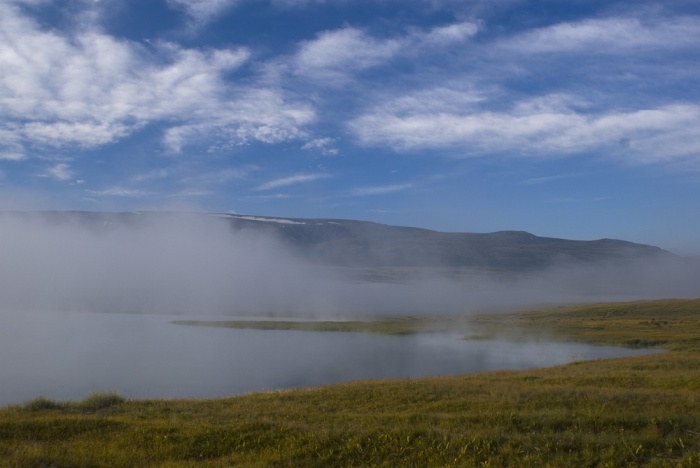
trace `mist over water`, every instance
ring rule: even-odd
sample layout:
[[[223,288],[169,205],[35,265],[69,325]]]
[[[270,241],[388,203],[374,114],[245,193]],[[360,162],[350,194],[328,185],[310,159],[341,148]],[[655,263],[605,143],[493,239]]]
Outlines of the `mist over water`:
[[[161,217],[146,219],[136,225],[91,226],[74,223],[55,224],[36,216],[25,219],[0,220],[0,284],[3,310],[76,310],[106,312],[189,313],[195,312],[214,313],[237,311],[252,313],[282,310],[304,297],[305,289],[316,283],[313,272],[301,262],[296,261],[276,243],[270,239],[246,232],[234,233],[224,224],[194,216]]]
[[[545,304],[700,296],[698,264],[669,260],[571,268],[562,266],[537,273],[513,275],[433,273],[417,273],[393,282],[373,282],[350,279],[347,272],[306,262],[276,239],[252,230],[233,231],[226,221],[201,215],[148,216],[136,223],[100,224],[50,220],[43,216],[2,214],[0,218],[0,368],[4,389],[0,404],[21,401],[43,394],[58,398],[81,398],[87,392],[101,390],[124,391],[127,397],[210,396],[362,378],[472,372],[485,367],[472,365],[504,352],[523,356],[523,345],[502,344],[465,355],[464,341],[454,346],[443,340],[431,356],[424,337],[422,342],[351,334],[315,334],[311,341],[308,334],[225,330],[169,325],[169,318],[221,318],[225,316],[267,317],[271,315],[336,319],[371,316],[465,314],[526,308]],[[555,364],[561,360],[538,359],[512,364],[516,368]],[[550,349],[541,353],[570,357],[576,350]],[[352,356],[360,348],[365,352],[359,360],[339,360],[340,355]],[[336,357],[334,366],[317,356]],[[261,376],[275,374],[273,382]],[[338,374],[338,363],[346,367]],[[510,365],[501,358],[498,365]]]
[[[553,343],[490,341],[464,341],[457,335],[435,334],[431,335],[387,336],[352,333],[244,330],[174,325],[170,322],[175,316],[156,314],[104,314],[69,312],[27,312],[4,321],[0,334],[0,376],[0,406],[21,403],[40,396],[63,400],[78,400],[97,391],[115,391],[127,398],[209,398],[260,391],[312,386],[360,379],[395,378],[461,374],[496,369],[520,369],[561,364],[574,360],[645,354],[651,351],[591,346],[578,343]]]

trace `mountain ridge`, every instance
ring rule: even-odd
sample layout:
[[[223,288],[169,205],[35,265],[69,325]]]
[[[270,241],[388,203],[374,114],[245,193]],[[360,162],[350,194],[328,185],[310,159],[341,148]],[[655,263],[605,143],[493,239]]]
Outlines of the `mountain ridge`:
[[[278,224],[275,229],[280,237],[303,251],[307,255],[326,263],[341,266],[409,267],[414,266],[434,266],[509,269],[520,270],[539,269],[562,263],[590,263],[604,261],[628,260],[658,256],[671,257],[675,255],[658,247],[621,240],[606,238],[588,241],[543,237],[524,231],[498,231],[490,233],[466,233],[437,231],[421,228],[397,226],[354,220],[287,218],[296,224]],[[267,221],[251,221],[259,224]]]
[[[297,254],[314,262],[337,267],[398,268],[442,267],[523,271],[538,270],[561,264],[593,264],[605,262],[620,262],[659,257],[678,258],[674,254],[658,247],[617,239],[575,240],[538,236],[527,231],[509,230],[484,233],[444,232],[409,226],[397,226],[361,220],[326,218],[288,218],[226,213],[191,213],[148,211],[126,212],[62,211],[45,211],[41,212],[4,212],[5,217],[11,213],[27,218],[36,217],[55,223],[80,222],[94,229],[107,229],[116,225],[135,225],[148,220],[190,218],[226,221],[232,230],[267,234],[277,239]]]

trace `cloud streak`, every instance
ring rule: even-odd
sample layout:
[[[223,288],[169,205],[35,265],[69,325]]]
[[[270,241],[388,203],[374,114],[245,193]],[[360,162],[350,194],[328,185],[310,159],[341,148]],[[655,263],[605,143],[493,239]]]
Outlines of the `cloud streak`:
[[[208,22],[214,19],[219,15],[227,10],[235,7],[242,1],[238,0],[199,0],[195,1],[187,0],[168,0],[169,3],[175,7],[184,10],[194,23],[195,28],[201,27]]]
[[[101,190],[85,190],[92,195],[100,197],[119,197],[134,198],[138,198],[150,195],[150,193],[139,189],[134,189],[123,187],[112,187]]]
[[[331,178],[331,174],[319,173],[313,174],[298,174],[269,181],[258,186],[257,189],[262,191],[295,185],[313,182],[316,181]]]
[[[337,86],[351,82],[364,70],[386,66],[395,58],[434,52],[436,47],[442,48],[467,41],[478,32],[479,26],[472,22],[461,22],[433,28],[426,31],[417,30],[389,38],[381,38],[375,37],[362,30],[353,27],[324,31],[312,40],[303,42],[293,59],[295,75],[315,80],[319,84]]]
[[[659,21],[645,22],[633,17],[611,17],[600,19],[592,19],[574,22],[565,22],[527,32],[503,43],[504,47],[523,53],[569,53],[573,52],[585,54],[618,54],[635,50],[657,50],[661,49],[676,50],[680,48],[693,48],[700,39],[700,19],[689,17],[663,18]]]
[[[697,157],[697,148],[700,142],[700,106],[687,103],[625,111],[585,112],[568,105],[551,105],[548,99],[516,103],[508,112],[494,112],[476,104],[459,113],[450,110],[454,104],[446,103],[442,112],[428,109],[417,100],[407,102],[406,97],[381,104],[350,123],[349,127],[364,145],[388,146],[398,151],[410,151],[430,149],[451,149],[467,156],[507,153],[516,156],[543,157],[557,157],[603,149],[619,157],[623,157],[633,163],[648,163],[674,159]],[[686,137],[681,141],[671,136],[680,134]],[[442,107],[433,102],[432,107]]]
[[[360,196],[358,197],[368,196],[381,195],[399,192],[407,190],[412,188],[415,186],[412,184],[391,184],[393,185],[373,186],[361,187],[354,189],[351,193],[352,196]]]

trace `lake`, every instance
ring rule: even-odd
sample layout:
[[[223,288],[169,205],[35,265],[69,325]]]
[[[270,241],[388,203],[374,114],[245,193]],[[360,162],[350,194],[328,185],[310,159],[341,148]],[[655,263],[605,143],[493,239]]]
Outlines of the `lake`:
[[[211,398],[251,392],[328,384],[359,379],[453,375],[500,369],[521,369],[551,366],[582,359],[594,359],[647,354],[654,351],[571,343],[487,341],[463,341],[459,335],[425,334],[406,336],[386,336],[355,333],[245,330],[175,325],[169,321],[193,319],[222,319],[220,317],[47,312],[41,313],[3,313],[0,318],[0,405],[20,403],[41,396],[59,400],[80,399],[95,391],[114,391],[129,399],[158,398]]]

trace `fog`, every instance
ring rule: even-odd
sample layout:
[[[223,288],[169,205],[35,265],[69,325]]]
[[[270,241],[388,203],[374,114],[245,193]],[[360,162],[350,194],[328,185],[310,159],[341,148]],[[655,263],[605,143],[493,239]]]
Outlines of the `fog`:
[[[347,317],[362,315],[414,315],[475,313],[563,303],[679,297],[696,297],[700,295],[700,269],[697,262],[670,258],[591,266],[559,266],[535,273],[501,274],[433,269],[428,273],[414,272],[395,281],[362,281],[342,270],[308,263],[277,240],[256,230],[233,230],[226,220],[200,215],[143,215],[138,223],[86,222],[78,217],[57,221],[38,214],[22,215],[4,214],[0,219],[0,314],[13,314],[28,310],[259,316],[264,315],[295,315],[320,318]]]
[[[288,311],[301,302],[307,289],[318,282],[314,272],[307,266],[293,258],[272,240],[249,232],[232,232],[225,224],[197,216],[148,217],[137,224],[97,226],[76,222],[56,224],[37,215],[21,219],[13,217],[0,222],[0,291],[3,310],[73,310],[103,312],[187,313],[200,312],[205,314],[231,312],[255,313]]]
[[[551,343],[492,341],[466,341],[455,335],[384,336],[354,333],[322,333],[246,330],[171,325],[172,316],[152,314],[103,314],[68,312],[57,314],[27,312],[4,320],[0,333],[0,371],[2,375],[0,405],[20,403],[41,395],[60,400],[81,399],[95,391],[115,391],[127,398],[209,398],[259,391],[326,384],[359,379],[463,374],[496,369],[518,369],[563,364],[575,359],[591,359],[644,354],[650,351],[591,346],[579,343]]]
[[[347,319],[372,316],[417,316],[478,313],[566,303],[665,297],[694,297],[698,295],[698,264],[673,260],[579,267],[560,266],[536,273],[477,272],[444,268],[381,271],[334,268],[307,262],[279,240],[255,230],[233,230],[227,219],[201,215],[149,215],[95,217],[0,213],[0,372],[3,376],[0,405],[23,402],[40,395],[56,398],[80,399],[94,391],[118,391],[128,398],[207,397],[365,378],[452,374],[499,368],[523,368],[568,362],[574,354],[588,358],[620,355],[621,350],[607,350],[583,345],[488,342],[468,344],[458,334],[447,336],[383,337],[354,334],[256,331],[177,326],[170,323],[174,319],[289,316],[322,319]],[[367,276],[383,279],[368,282]]]

